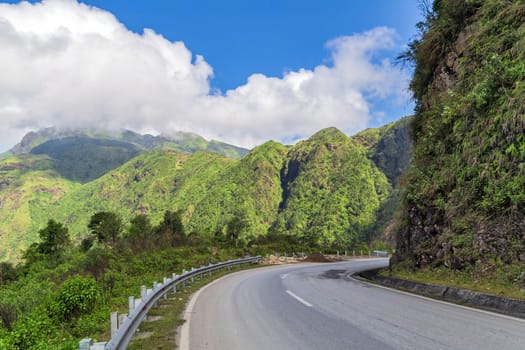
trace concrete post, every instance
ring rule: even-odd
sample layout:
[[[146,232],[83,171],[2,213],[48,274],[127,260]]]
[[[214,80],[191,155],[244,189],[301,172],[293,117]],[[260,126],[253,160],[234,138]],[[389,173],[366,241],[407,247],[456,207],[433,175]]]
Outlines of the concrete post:
[[[145,300],[145,299],[147,295],[147,291],[146,286],[142,285],[141,288],[141,299],[144,300]]]
[[[118,330],[118,312],[112,312],[110,316],[110,334],[112,338],[117,332]]]
[[[178,275],[174,273],[172,275],[172,280],[176,280],[178,277]],[[176,293],[177,292],[176,285],[176,283],[173,287],[173,293]]]
[[[134,312],[135,306],[135,297],[133,296],[129,296],[128,302],[129,314],[132,314],[133,310]]]
[[[164,277],[163,280],[163,285],[166,285],[169,280],[168,278]],[[163,295],[163,299],[166,300],[167,300],[167,292]]]
[[[108,342],[96,342],[91,346],[91,350],[105,350],[107,343]]]
[[[79,350],[90,350],[90,348],[92,344],[92,339],[90,338],[86,338],[81,340],[80,339],[79,346]]]
[[[345,250],[345,256],[347,256],[347,250]]]
[[[158,282],[154,281],[153,284],[151,291],[152,294],[153,292],[154,291],[158,288],[160,284]],[[153,305],[153,307],[158,307],[158,302],[156,301]],[[148,294],[150,294],[149,292]]]

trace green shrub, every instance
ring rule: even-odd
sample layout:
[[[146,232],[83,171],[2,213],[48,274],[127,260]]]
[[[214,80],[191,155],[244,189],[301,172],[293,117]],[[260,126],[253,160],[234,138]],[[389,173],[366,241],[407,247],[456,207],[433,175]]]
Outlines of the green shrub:
[[[91,313],[95,305],[101,294],[100,288],[96,281],[92,278],[79,276],[75,276],[67,279],[60,288],[55,298],[52,308],[52,312],[61,319],[66,321],[87,314]]]

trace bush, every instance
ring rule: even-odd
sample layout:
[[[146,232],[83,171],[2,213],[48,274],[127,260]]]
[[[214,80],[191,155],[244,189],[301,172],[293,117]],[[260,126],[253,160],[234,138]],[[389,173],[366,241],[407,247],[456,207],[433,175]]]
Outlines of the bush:
[[[11,340],[14,344],[15,349],[50,349],[50,344],[45,345],[46,342],[55,338],[57,330],[53,322],[43,310],[39,309],[29,314],[26,314],[24,318],[17,321],[14,326],[11,335]]]
[[[67,321],[92,312],[97,301],[101,295],[101,291],[99,286],[93,278],[78,276],[70,277],[63,283],[55,298],[52,308],[53,313],[61,319]]]

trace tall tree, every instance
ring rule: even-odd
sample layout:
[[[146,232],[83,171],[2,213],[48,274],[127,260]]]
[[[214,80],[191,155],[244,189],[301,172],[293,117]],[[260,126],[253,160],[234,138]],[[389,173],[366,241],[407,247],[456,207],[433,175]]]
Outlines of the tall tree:
[[[172,246],[181,245],[185,240],[185,230],[182,221],[181,215],[179,211],[174,212],[169,210],[165,212],[163,220],[157,228],[157,232],[163,237],[170,242]]]
[[[39,236],[42,241],[39,245],[39,249],[40,253],[48,255],[62,255],[65,251],[71,244],[68,233],[68,228],[63,225],[63,224],[52,219],[50,219],[46,227],[39,231]]]
[[[243,216],[236,215],[227,223],[226,230],[226,235],[228,239],[231,243],[237,247],[239,242],[239,238],[243,232],[249,228],[249,223],[247,219]]]
[[[52,219],[49,219],[47,226],[39,231],[39,235],[41,242],[34,243],[28,248],[24,254],[24,258],[28,264],[38,260],[47,259],[58,261],[62,258],[67,249],[72,245],[69,237],[68,230],[63,224]]]
[[[104,211],[95,213],[91,218],[88,227],[100,243],[107,243],[114,244],[119,237],[122,231],[122,221],[120,217],[113,212],[105,212]]]
[[[153,229],[149,218],[145,215],[139,214],[132,218],[127,233],[127,237],[132,245],[137,245],[143,248],[148,248],[150,245]]]

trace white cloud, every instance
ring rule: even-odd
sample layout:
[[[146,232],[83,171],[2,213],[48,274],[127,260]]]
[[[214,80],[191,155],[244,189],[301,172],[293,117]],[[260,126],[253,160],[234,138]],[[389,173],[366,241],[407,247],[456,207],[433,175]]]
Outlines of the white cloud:
[[[338,38],[326,44],[331,53],[331,64],[317,66],[312,70],[291,71],[278,78],[255,74],[249,77],[246,84],[222,93],[212,92],[209,82],[213,77],[213,70],[203,57],[193,55],[182,42],[171,42],[148,28],[141,34],[130,32],[111,13],[70,0],[46,0],[41,3],[0,4],[0,122],[0,149],[4,150],[16,143],[25,132],[48,126],[126,128],[134,130],[153,130],[160,133],[178,130],[194,131],[204,136],[250,147],[269,139],[288,141],[294,138],[307,136],[324,127],[335,126],[349,133],[367,127],[371,117],[371,100],[376,99],[399,99],[406,84],[407,77],[385,60],[375,57],[381,50],[394,48],[395,31],[380,27],[364,33]]]

